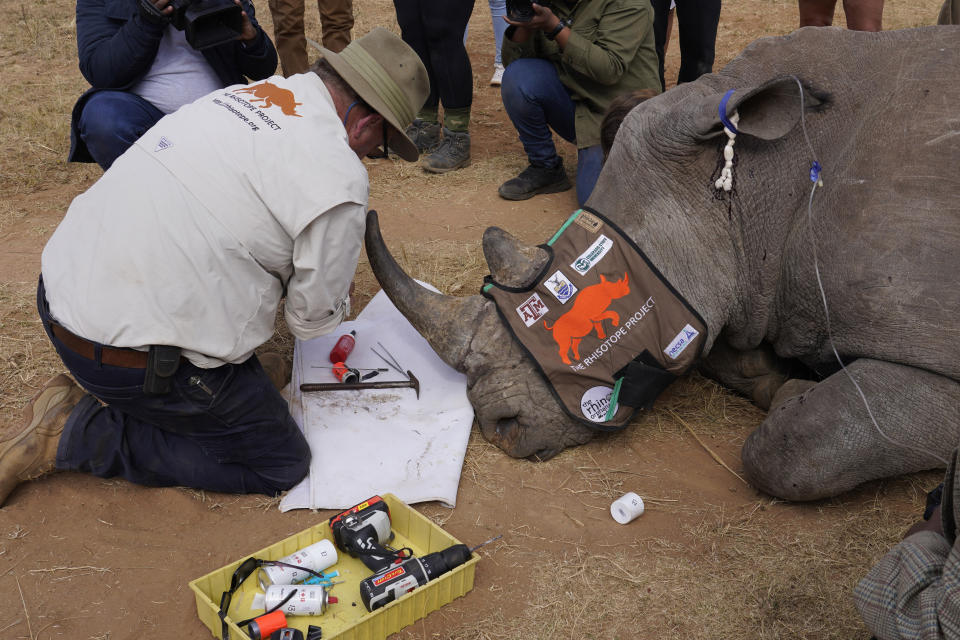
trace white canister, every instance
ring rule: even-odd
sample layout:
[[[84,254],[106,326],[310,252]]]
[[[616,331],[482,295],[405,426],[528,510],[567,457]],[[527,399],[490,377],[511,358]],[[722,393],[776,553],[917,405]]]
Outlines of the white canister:
[[[324,539],[281,559],[284,563],[298,567],[302,567],[317,572],[321,572],[336,563],[338,559],[337,551],[331,541]],[[302,582],[311,577],[311,573],[302,569],[276,565],[261,567],[259,577],[261,586],[265,589],[270,585],[287,585]]]
[[[296,585],[273,585],[268,587],[263,595],[263,607],[265,611],[271,610],[286,599],[292,591],[296,593],[278,609],[288,616],[311,615],[319,615],[324,613],[328,605],[336,603],[338,598],[330,595],[324,587],[319,585],[304,586]],[[255,595],[255,602],[260,594]]]
[[[642,499],[634,492],[626,493],[611,504],[610,511],[613,518],[620,524],[627,524],[644,513],[644,504]]]

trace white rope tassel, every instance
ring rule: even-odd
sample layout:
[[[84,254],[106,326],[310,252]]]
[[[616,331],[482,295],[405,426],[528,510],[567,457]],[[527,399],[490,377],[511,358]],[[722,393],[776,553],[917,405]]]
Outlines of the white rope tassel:
[[[722,189],[728,192],[732,190],[732,169],[734,154],[734,147],[736,134],[725,126],[724,131],[728,137],[727,143],[724,149],[725,164],[718,179],[715,184],[716,189]],[[728,118],[735,128],[738,123],[739,115],[736,111]]]

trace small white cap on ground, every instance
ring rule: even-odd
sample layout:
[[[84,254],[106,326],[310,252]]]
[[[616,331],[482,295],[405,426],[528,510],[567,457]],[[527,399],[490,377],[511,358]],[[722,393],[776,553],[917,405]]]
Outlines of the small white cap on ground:
[[[644,504],[642,499],[636,493],[628,492],[612,503],[610,509],[612,517],[620,524],[627,524],[644,513]]]

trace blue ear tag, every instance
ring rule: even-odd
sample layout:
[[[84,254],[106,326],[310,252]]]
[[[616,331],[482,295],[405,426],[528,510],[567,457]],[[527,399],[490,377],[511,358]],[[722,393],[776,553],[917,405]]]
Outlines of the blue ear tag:
[[[718,113],[721,123],[734,134],[738,134],[739,132],[727,116],[727,105],[729,100],[736,90],[730,89],[725,93],[718,106]]]
[[[810,170],[810,180],[815,183],[818,182],[822,168],[818,161],[813,161]]]

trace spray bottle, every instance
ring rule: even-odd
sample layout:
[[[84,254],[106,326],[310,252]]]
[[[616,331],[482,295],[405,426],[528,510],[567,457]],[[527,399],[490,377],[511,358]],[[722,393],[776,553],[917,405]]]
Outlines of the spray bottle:
[[[352,351],[356,343],[355,335],[357,331],[352,331],[341,336],[335,344],[329,355],[329,359],[332,364],[336,365],[340,363],[344,363],[347,358]]]

